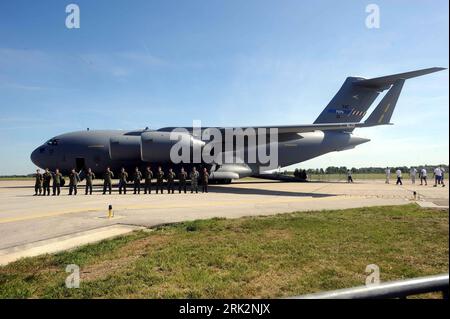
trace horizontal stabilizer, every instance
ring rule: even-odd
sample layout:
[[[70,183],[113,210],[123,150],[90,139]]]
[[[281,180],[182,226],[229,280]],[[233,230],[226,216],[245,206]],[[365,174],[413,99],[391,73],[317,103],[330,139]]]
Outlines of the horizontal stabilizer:
[[[365,124],[372,125],[378,125],[389,124],[389,123],[398,100],[405,81],[404,79],[398,79],[392,87],[380,102],[365,122]]]
[[[403,73],[370,79],[362,80],[354,82],[354,85],[360,86],[368,88],[373,88],[383,90],[387,89],[397,81],[402,79],[404,80],[424,75],[440,71],[445,70],[445,68],[438,67],[430,68],[419,70]]]

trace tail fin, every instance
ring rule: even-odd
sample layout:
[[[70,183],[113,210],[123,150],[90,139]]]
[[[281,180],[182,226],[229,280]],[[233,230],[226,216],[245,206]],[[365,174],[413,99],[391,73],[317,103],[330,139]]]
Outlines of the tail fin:
[[[396,89],[392,91],[389,100],[386,96],[380,104],[384,101],[388,104],[386,101],[391,101],[391,106],[387,109],[391,109],[390,115],[385,114],[381,120],[383,123],[386,118],[390,119],[394,107],[400,93],[404,80],[443,70],[446,68],[438,68],[437,67],[420,70],[370,79],[354,77],[348,77],[341,88],[313,124],[328,123],[341,123],[360,122],[372,104],[376,99],[380,93],[394,85],[400,80],[403,81],[401,85],[397,84]],[[395,104],[392,103],[395,97]],[[373,116],[372,120],[376,119]]]
[[[360,122],[369,108],[376,99],[380,93],[380,91],[374,88],[358,86],[354,84],[365,79],[362,78],[348,77],[340,89],[315,121],[314,124],[331,123],[351,123]]]
[[[390,124],[390,120],[399,97],[405,81],[404,79],[398,79],[391,88],[371,114],[365,122],[365,124],[370,125],[375,125]]]

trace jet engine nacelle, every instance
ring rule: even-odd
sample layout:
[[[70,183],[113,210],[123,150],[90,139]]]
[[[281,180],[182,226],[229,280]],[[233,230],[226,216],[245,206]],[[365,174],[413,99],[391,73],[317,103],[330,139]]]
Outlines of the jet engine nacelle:
[[[152,132],[146,132],[141,134],[141,157],[142,161],[151,162],[171,162],[170,152],[173,146],[178,143],[177,149],[179,145],[182,150],[189,150],[192,158],[192,154],[194,145],[199,146],[199,150],[205,144],[200,140],[196,139],[188,133],[176,132],[178,133],[154,131]]]

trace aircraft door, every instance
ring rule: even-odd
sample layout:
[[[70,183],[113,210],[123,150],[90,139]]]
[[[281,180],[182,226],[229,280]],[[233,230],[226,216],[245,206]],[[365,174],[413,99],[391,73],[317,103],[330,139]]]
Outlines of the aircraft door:
[[[76,158],[76,171],[79,172],[85,169],[85,158]]]
[[[84,180],[85,176],[85,166],[86,168],[85,162],[85,158],[76,158],[76,170],[80,175],[80,179],[83,180]]]

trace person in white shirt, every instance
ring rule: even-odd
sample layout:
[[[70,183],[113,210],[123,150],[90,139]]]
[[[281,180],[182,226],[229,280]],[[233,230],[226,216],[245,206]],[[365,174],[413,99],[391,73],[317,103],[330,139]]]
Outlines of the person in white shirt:
[[[441,183],[442,172],[440,168],[438,167],[437,166],[434,170],[434,172],[435,182],[434,187],[438,187],[436,186]]]
[[[386,179],[385,183],[388,184],[389,184],[390,180],[391,171],[389,167],[388,167],[385,169]]]
[[[347,173],[347,183],[353,183],[352,174],[351,170],[348,170]]]
[[[427,185],[427,172],[425,168],[422,168],[421,171],[421,184],[419,185],[423,185],[423,182],[425,182],[426,187]]]
[[[396,170],[397,180],[396,185],[400,185],[398,184],[402,185],[402,173],[400,169],[398,169]]]
[[[412,184],[415,184],[417,169],[413,167],[411,167],[410,172],[410,176]]]
[[[439,167],[441,171],[441,181],[442,187],[445,187],[445,169],[441,166]]]

